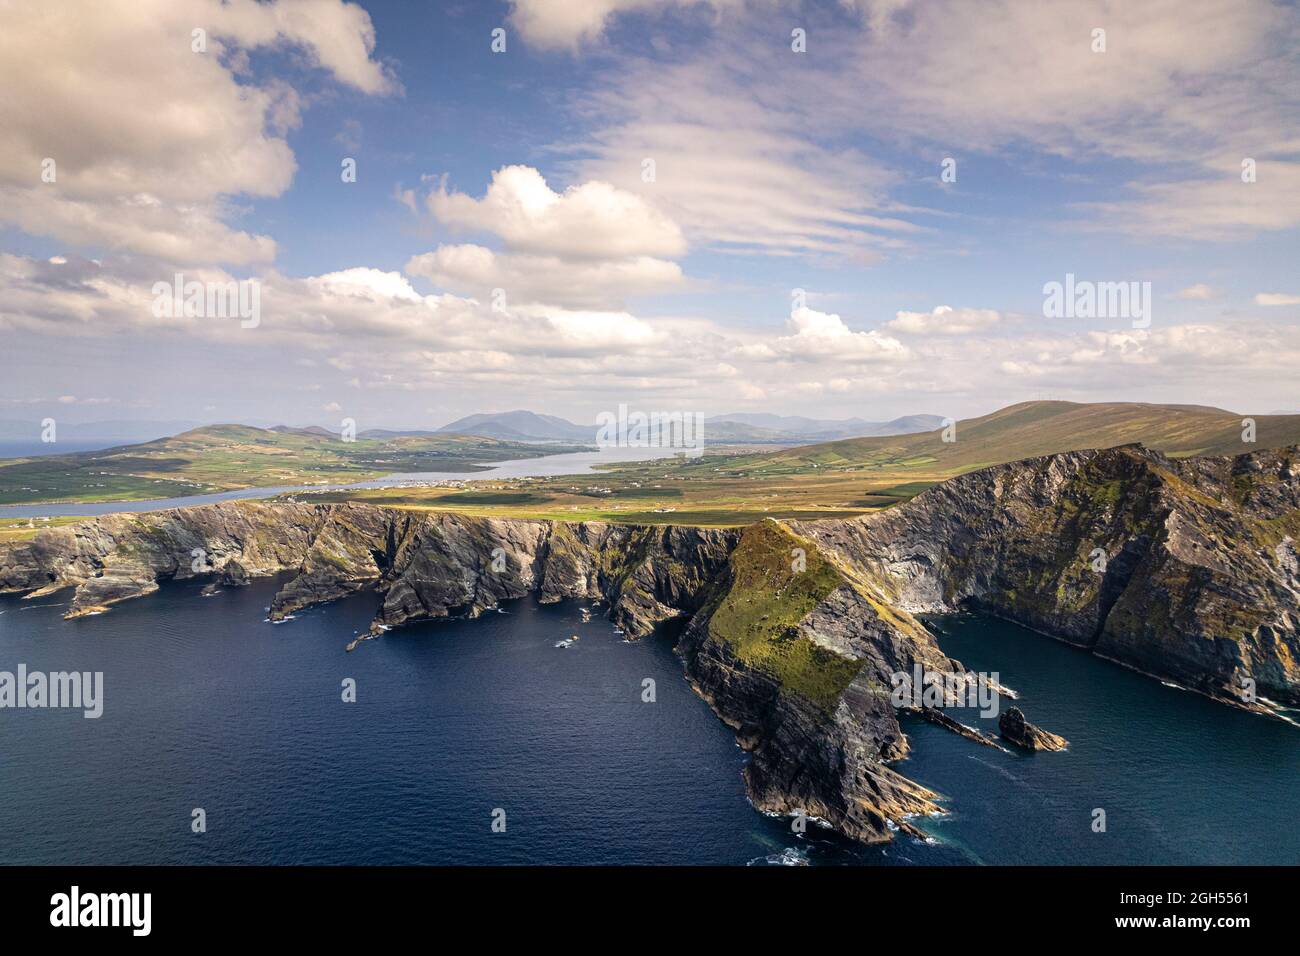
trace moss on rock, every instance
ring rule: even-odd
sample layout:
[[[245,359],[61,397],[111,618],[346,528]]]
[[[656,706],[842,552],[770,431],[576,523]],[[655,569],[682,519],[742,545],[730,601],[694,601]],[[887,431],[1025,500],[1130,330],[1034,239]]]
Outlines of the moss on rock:
[[[765,521],[747,528],[731,557],[729,585],[717,603],[709,622],[710,633],[728,644],[742,660],[777,679],[784,690],[800,694],[829,711],[862,667],[860,661],[845,657],[796,634],[795,627],[845,580],[832,564],[821,555],[813,542],[799,537],[775,521]]]

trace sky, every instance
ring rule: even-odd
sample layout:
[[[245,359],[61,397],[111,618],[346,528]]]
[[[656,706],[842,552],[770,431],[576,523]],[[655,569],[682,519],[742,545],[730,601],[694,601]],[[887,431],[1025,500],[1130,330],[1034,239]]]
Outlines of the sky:
[[[763,412],[876,419],[923,413],[962,418],[1031,399],[1194,403],[1259,414],[1300,406],[1300,9],[1262,0],[769,2],[765,0],[523,0],[451,3],[213,0],[0,0],[0,419],[82,422],[117,418],[430,428],[474,412],[527,408],[587,423],[622,404],[647,411]],[[181,277],[209,289],[244,280],[257,284],[257,319],[161,307],[158,286]],[[1134,297],[1054,312],[1046,290],[1070,276],[1076,288],[1121,283]]]

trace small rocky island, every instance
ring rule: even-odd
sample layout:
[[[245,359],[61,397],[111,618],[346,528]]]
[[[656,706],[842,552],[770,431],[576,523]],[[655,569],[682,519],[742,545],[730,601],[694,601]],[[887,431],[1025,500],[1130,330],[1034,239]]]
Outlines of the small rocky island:
[[[1068,746],[1068,741],[1061,736],[1045,731],[1028,721],[1020,709],[1012,706],[1000,715],[998,723],[1000,733],[1005,739],[1022,748],[1033,751],[1043,750],[1050,751],[1062,751]]]

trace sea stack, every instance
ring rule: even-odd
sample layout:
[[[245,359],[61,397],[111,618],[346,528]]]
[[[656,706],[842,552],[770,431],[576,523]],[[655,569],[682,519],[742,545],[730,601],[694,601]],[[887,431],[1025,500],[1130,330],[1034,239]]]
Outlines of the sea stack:
[[[1065,749],[1069,742],[1065,738],[1043,730],[1029,722],[1019,708],[1012,706],[1002,713],[999,719],[999,728],[1001,735],[1013,744],[1029,750],[1039,750],[1058,751]]]

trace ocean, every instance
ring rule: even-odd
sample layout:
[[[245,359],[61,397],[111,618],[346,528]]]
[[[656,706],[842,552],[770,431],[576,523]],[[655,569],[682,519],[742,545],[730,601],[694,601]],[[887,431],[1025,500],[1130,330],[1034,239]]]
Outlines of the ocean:
[[[746,758],[731,733],[690,689],[667,639],[626,642],[590,605],[520,600],[482,618],[407,626],[345,653],[344,647],[372,618],[376,596],[359,594],[273,626],[265,616],[278,582],[264,580],[204,598],[197,582],[164,584],[159,593],[74,622],[61,619],[68,593],[27,601],[0,595],[0,669],[103,671],[103,717],[87,720],[79,710],[0,710],[0,864],[849,864],[1300,863],[1300,728],[1227,708],[1007,624],[977,617],[943,618],[941,644],[975,670],[998,671],[1032,721],[1072,741],[1063,754],[1000,753],[918,720],[904,720],[915,749],[897,769],[944,794],[949,816],[923,822],[932,839],[862,847],[815,826],[798,835],[787,820],[758,814],[746,801],[740,773]],[[1106,810],[1106,832],[1094,832],[1094,809]],[[343,701],[345,679],[355,681],[355,703]],[[654,681],[654,702],[643,701],[646,678]],[[200,808],[207,832],[192,831]]]

